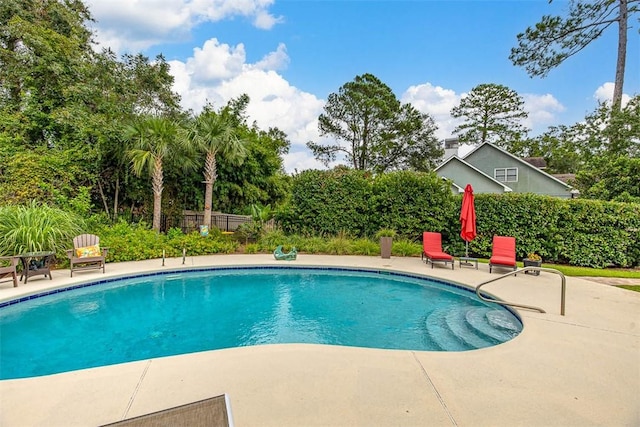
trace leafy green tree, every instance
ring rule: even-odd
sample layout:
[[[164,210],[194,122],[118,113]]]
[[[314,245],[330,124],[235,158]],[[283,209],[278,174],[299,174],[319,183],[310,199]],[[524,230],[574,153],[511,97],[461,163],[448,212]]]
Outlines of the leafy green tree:
[[[284,132],[276,128],[271,128],[265,131],[254,126],[250,128],[245,125],[240,125],[237,130],[238,137],[246,142],[247,153],[242,166],[238,167],[226,158],[222,156],[218,162],[218,177],[214,190],[215,200],[213,206],[221,211],[242,214],[249,214],[251,204],[278,206],[289,194],[290,178],[284,172],[282,155],[288,152],[290,144]]]
[[[566,17],[546,15],[532,27],[528,27],[525,32],[517,35],[518,46],[511,49],[510,59],[514,65],[523,66],[530,76],[546,76],[550,70],[556,67],[569,58],[582,50],[592,42],[597,39],[613,24],[618,24],[618,47],[613,100],[614,111],[620,109],[623,90],[626,59],[628,24],[629,17],[635,14],[639,11],[637,0],[596,0],[590,1],[574,0],[569,3],[569,8]]]
[[[88,9],[80,0],[70,0],[62,2],[55,0],[4,0],[0,5],[0,25],[3,29],[0,34],[0,83],[5,91],[2,99],[13,109],[24,108],[32,98],[37,99],[44,94],[53,95],[64,95],[69,86],[78,87],[76,70],[79,61],[91,55],[90,41],[91,33],[83,24],[92,19]],[[68,97],[61,97],[58,105]]]
[[[594,199],[640,203],[640,158],[631,158],[623,156],[616,157],[608,156],[594,158],[589,164],[587,168],[582,169],[576,176],[576,182],[582,197]]]
[[[635,96],[619,111],[613,110],[610,102],[602,103],[591,113],[586,115],[584,120],[573,125],[553,127],[543,134],[523,143],[518,154],[544,157],[547,163],[547,171],[551,173],[576,173],[575,185],[580,191],[582,197],[607,200],[630,201],[637,197],[640,176],[638,172],[637,160],[640,156],[640,96]]]
[[[91,187],[92,175],[78,159],[83,154],[82,150],[70,150],[60,151],[38,148],[32,151],[20,150],[11,153],[0,148],[0,199],[6,203],[19,204],[24,204],[34,200],[56,207],[71,210],[76,210],[73,206]]]
[[[2,146],[0,163],[6,166],[6,173],[0,172],[0,194],[18,204],[34,199],[67,209],[78,197],[83,198],[87,189],[92,187],[97,171],[96,129],[102,129],[97,123],[94,106],[102,104],[96,99],[102,87],[93,83],[95,54],[91,48],[91,33],[84,24],[92,19],[88,10],[81,1],[31,0],[20,1],[9,0],[0,2],[0,102],[0,142]]]
[[[620,109],[615,109],[608,103],[601,104],[594,115],[598,120],[597,128],[602,129],[602,140],[607,143],[606,149],[607,153],[619,156],[640,157],[640,95],[635,95],[625,106]]]
[[[615,110],[607,103],[601,104],[594,113],[587,116],[584,123],[574,125],[583,132],[583,140],[587,142],[583,157],[583,166],[578,172],[576,176],[577,185],[584,197],[607,200],[630,201],[640,202],[640,96],[635,96],[622,110]]]
[[[95,131],[99,157],[98,161],[99,169],[96,181],[97,192],[104,206],[105,212],[113,219],[117,218],[121,203],[133,205],[135,200],[140,200],[142,185],[136,177],[130,175],[130,171],[127,167],[127,154],[130,142],[125,136],[126,123],[132,123],[138,116],[147,114],[158,115],[180,121],[186,118],[179,105],[179,96],[172,91],[173,78],[169,72],[169,68],[163,57],[159,56],[153,60],[141,55],[124,55],[120,61],[113,52],[106,50],[96,57],[94,67],[95,77],[92,81],[103,92],[95,98],[98,103],[94,117],[97,124]]]
[[[621,156],[637,157],[640,152],[640,96],[635,96],[622,110],[614,110],[611,104],[606,102],[602,103],[591,113],[586,115],[584,120],[570,127],[569,136],[572,140],[575,150],[579,152],[584,164],[597,157],[608,156],[616,157]]]
[[[517,92],[505,86],[497,84],[482,84],[473,88],[466,96],[462,98],[459,104],[450,111],[453,118],[464,118],[463,122],[452,131],[457,135],[460,141],[473,144],[478,143],[491,142],[510,151],[516,143],[525,137],[529,130],[520,122],[528,117],[528,113],[524,110],[524,102]]]
[[[122,58],[123,72],[122,77],[126,80],[128,93],[127,105],[133,105],[138,114],[168,117],[175,119],[181,119],[180,96],[171,90],[174,79],[170,72],[170,67],[163,55],[157,55],[153,61],[141,54],[125,54]]]
[[[432,118],[419,112],[409,104],[402,105],[388,86],[371,74],[364,74],[343,85],[338,92],[330,94],[324,108],[324,113],[319,116],[319,129],[321,136],[329,136],[337,141],[329,144],[310,142],[306,143],[316,158],[327,165],[337,159],[338,154],[343,154],[354,169],[382,171],[394,169],[415,168],[426,169],[432,167],[434,163],[443,154],[435,137],[436,125]],[[347,142],[346,147],[341,141]]]
[[[403,104],[398,113],[394,127],[394,137],[386,140],[372,156],[377,167],[373,169],[377,172],[399,170],[429,171],[435,168],[437,161],[443,156],[443,151],[435,134],[437,127],[434,119],[429,115],[421,113],[409,104]]]
[[[247,154],[246,141],[238,138],[229,105],[217,112],[207,106],[194,121],[189,137],[197,149],[205,154],[204,173],[205,193],[204,216],[204,225],[211,226],[213,187],[217,177],[217,162],[215,158],[219,155],[225,157],[228,161],[237,165],[242,163]]]
[[[582,162],[581,154],[574,143],[574,128],[562,125],[556,127],[552,127],[545,133],[537,137],[522,142],[522,146],[515,150],[513,154],[519,155],[525,157],[544,157],[547,167],[546,172],[554,174],[576,173],[581,166]]]
[[[179,97],[171,91],[173,79],[163,58],[159,57],[152,62],[141,55],[125,55],[121,62],[109,49],[97,54],[91,47],[91,31],[84,25],[92,19],[87,7],[79,0],[7,0],[0,3],[0,94],[0,127],[1,163],[7,165],[7,173],[0,172],[0,192],[19,204],[31,197],[63,208],[89,188],[95,201],[101,200],[107,213],[112,201],[114,215],[118,211],[121,183],[129,179],[128,189],[135,189],[136,180],[128,176],[125,154],[127,150],[123,123],[131,122],[140,112],[159,112],[172,117],[179,117]],[[40,176],[34,176],[33,170],[48,171]]]
[[[90,32],[84,27],[84,22],[91,19],[88,9],[79,1],[62,2],[51,0],[18,2],[9,0],[0,5],[0,24],[3,29],[0,33],[0,84],[5,95],[0,98],[1,113],[12,118],[8,132],[20,135],[22,143],[30,148],[41,146],[64,148],[67,141],[72,145],[84,139],[86,131],[82,121],[87,115],[83,113],[84,107],[88,69],[93,54],[90,43]]]
[[[211,203],[211,210],[240,214],[251,214],[251,204],[277,206],[289,195],[290,181],[284,170],[282,156],[288,152],[290,144],[285,133],[274,127],[266,131],[260,129],[255,125],[247,126],[244,112],[249,99],[245,94],[238,98],[230,100],[227,106],[230,120],[234,128],[234,134],[243,144],[246,149],[246,154],[240,168],[237,162],[222,155],[216,156],[216,173],[217,177],[213,186],[213,195]],[[182,209],[204,210],[205,201],[202,174],[194,170],[184,175],[168,179],[165,191],[172,204],[173,213],[179,216]],[[163,205],[163,212],[167,213],[168,206]],[[169,170],[169,174],[175,173]]]
[[[146,169],[152,179],[153,202],[153,217],[152,228],[159,232],[161,224],[161,202],[164,185],[164,173],[163,166],[166,158],[182,159],[184,166],[190,165],[182,145],[180,127],[178,123],[169,119],[159,117],[147,116],[138,120],[127,128],[126,136],[132,143],[132,147],[128,152],[131,162],[132,169],[136,175],[141,176]]]

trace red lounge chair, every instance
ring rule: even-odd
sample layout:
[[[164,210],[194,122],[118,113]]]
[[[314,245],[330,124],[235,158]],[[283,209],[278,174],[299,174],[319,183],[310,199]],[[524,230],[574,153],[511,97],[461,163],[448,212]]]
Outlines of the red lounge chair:
[[[454,261],[452,256],[442,251],[441,238],[441,234],[436,232],[423,232],[423,251],[422,256],[423,262],[426,257],[427,262],[430,262],[433,269],[434,262],[443,262],[444,264],[451,263],[453,271],[454,267]]]
[[[517,269],[516,260],[516,240],[514,237],[498,236],[493,236],[492,255],[489,261],[490,274],[493,266],[508,268]]]

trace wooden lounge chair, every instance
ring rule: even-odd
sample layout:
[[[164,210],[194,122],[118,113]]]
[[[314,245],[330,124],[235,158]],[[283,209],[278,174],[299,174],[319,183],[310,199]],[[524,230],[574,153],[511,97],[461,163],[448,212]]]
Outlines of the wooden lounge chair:
[[[441,242],[441,234],[437,232],[423,232],[423,247],[422,260],[431,263],[432,269],[435,262],[441,262],[445,264],[445,268],[447,263],[451,263],[453,271],[454,267],[454,261],[453,256],[443,252]]]
[[[101,248],[99,244],[99,237],[92,234],[83,234],[75,237],[73,240],[74,249],[67,250],[67,255],[70,260],[70,265],[71,277],[73,277],[73,272],[77,271],[95,269],[102,269],[105,273],[105,261],[107,256],[108,248],[104,247]]]
[[[510,268],[515,271],[517,269],[516,258],[516,241],[515,237],[493,235],[492,251],[492,255],[489,261],[489,269],[491,274],[493,267]]]
[[[163,426],[197,426],[230,427],[234,425],[231,409],[229,396],[224,394],[219,396],[170,408],[104,425],[101,427],[140,427]]]
[[[13,257],[4,257],[3,255],[0,259],[7,259],[10,261],[10,265],[4,267],[0,266],[0,280],[8,277],[12,278],[14,287],[18,287],[18,282],[16,270],[17,262],[17,258]]]

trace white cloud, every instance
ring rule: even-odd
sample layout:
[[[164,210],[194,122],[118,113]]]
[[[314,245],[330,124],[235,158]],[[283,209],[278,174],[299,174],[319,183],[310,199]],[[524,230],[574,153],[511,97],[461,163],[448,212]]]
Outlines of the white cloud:
[[[196,47],[193,51],[193,56],[187,60],[186,67],[193,79],[201,83],[208,82],[213,82],[234,77],[242,73],[246,57],[243,43],[233,47],[226,44],[220,44],[217,39],[213,38],[205,42],[202,48]]]
[[[457,126],[458,121],[450,116],[450,110],[460,102],[460,95],[456,95],[455,91],[438,86],[434,86],[428,82],[422,84],[411,86],[405,91],[401,97],[401,102],[406,103],[411,103],[415,108],[421,112],[430,114],[434,119],[439,127],[436,136],[440,139],[451,138],[453,130]]]
[[[117,53],[136,52],[161,43],[187,39],[194,27],[203,22],[215,22],[238,16],[249,18],[255,27],[267,30],[284,21],[283,17],[276,17],[269,13],[269,8],[275,0],[107,0],[85,0],[96,22],[90,24],[95,31],[99,47],[109,47]]]
[[[290,60],[287,54],[286,46],[282,42],[278,46],[277,50],[266,55],[258,62],[253,66],[256,68],[266,70],[280,70],[285,69],[288,65]]]
[[[607,82],[597,88],[593,96],[598,102],[611,102],[613,98],[614,86],[615,86],[613,82]],[[629,95],[623,93],[621,102],[623,107],[628,103],[631,98]]]
[[[431,114],[438,126],[437,137],[442,140],[453,136],[453,131],[457,125],[461,123],[461,119],[454,119],[450,114],[452,108],[458,105],[460,101],[467,93],[456,94],[455,91],[428,83],[410,86],[402,95],[401,100],[404,103],[408,102],[421,112]],[[545,130],[550,125],[556,124],[558,120],[557,114],[562,112],[566,109],[556,98],[549,94],[542,95],[530,94],[524,94],[523,98],[525,102],[525,109],[530,116],[523,124],[533,130],[534,135]],[[465,154],[473,149],[474,145],[462,145],[460,155]]]
[[[331,141],[319,136],[317,120],[326,101],[291,85],[277,72],[286,69],[290,61],[286,45],[282,43],[255,63],[248,63],[244,44],[230,45],[212,38],[192,50],[192,56],[183,61],[169,61],[174,79],[173,89],[181,95],[183,107],[198,112],[208,103],[220,108],[231,99],[246,93],[251,100],[247,108],[249,124],[254,122],[262,129],[277,127],[287,134],[292,144],[291,151],[284,159],[287,172],[323,167],[306,147],[308,141]],[[153,45],[179,40],[188,40],[194,27],[204,22],[213,22],[236,17],[246,17],[256,28],[269,29],[285,20],[281,17],[273,16],[269,11],[275,0],[86,0],[97,23],[95,27],[98,41],[118,53],[141,51]],[[451,138],[453,130],[460,121],[450,117],[450,112],[465,94],[426,82],[410,86],[400,98],[403,103],[409,102],[422,112],[430,114],[439,126],[436,135],[439,139]],[[556,113],[562,112],[564,108],[552,95],[525,95],[526,108],[530,115],[528,126],[534,128],[554,123]],[[596,91],[596,98],[611,97],[612,85],[608,82]]]
[[[551,94],[538,95],[536,94],[524,94],[522,97],[525,103],[524,108],[528,113],[528,117],[523,124],[531,130],[535,136],[547,130],[548,126],[558,123],[558,119],[557,114],[565,111],[565,107]]]
[[[462,121],[451,117],[450,112],[452,108],[458,105],[460,101],[467,93],[456,94],[453,90],[443,88],[427,82],[422,84],[411,86],[405,91],[401,98],[402,102],[409,102],[420,111],[431,115],[439,126],[437,135],[439,139],[444,139],[452,136],[454,128]],[[556,98],[549,94],[540,95],[534,94],[526,94],[522,96],[525,102],[525,109],[530,116],[523,124],[535,132],[545,130],[547,126],[557,123],[557,114],[562,112],[566,109]]]
[[[313,157],[310,152],[306,151],[299,151],[295,152],[291,152],[284,156],[284,162],[285,170],[293,174],[296,171],[301,172],[305,170],[312,169],[327,169],[324,165]]]
[[[173,89],[181,95],[183,107],[198,112],[209,102],[218,107],[225,105],[229,100],[246,93],[251,99],[247,109],[248,120],[250,124],[255,121],[259,128],[277,127],[287,134],[292,144],[292,153],[285,160],[289,172],[294,167],[301,168],[303,164],[315,164],[311,154],[307,149],[310,160],[303,161],[301,152],[306,150],[306,141],[319,139],[317,119],[324,105],[324,101],[309,93],[300,90],[292,86],[272,68],[278,68],[288,61],[285,44],[279,45],[276,51],[269,53],[261,60],[254,64],[247,63],[243,45],[232,47],[220,43],[215,39],[210,39],[200,48],[194,49],[194,55],[185,61],[170,61],[171,73],[175,78]]]
[[[263,10],[256,12],[255,17],[253,22],[255,27],[262,29],[268,30],[277,24],[285,22],[283,17],[276,17]]]

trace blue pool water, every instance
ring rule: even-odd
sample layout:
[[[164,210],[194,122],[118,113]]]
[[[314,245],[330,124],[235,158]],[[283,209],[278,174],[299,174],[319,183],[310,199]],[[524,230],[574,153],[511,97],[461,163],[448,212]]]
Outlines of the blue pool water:
[[[343,269],[253,267],[199,270],[187,272],[165,272],[124,279],[104,280],[92,285],[39,297],[0,308],[0,379],[30,377],[151,358],[208,350],[273,343],[312,343],[392,349],[461,351],[490,346],[509,340],[522,330],[521,322],[509,311],[497,305],[482,302],[469,290],[407,274]]]

